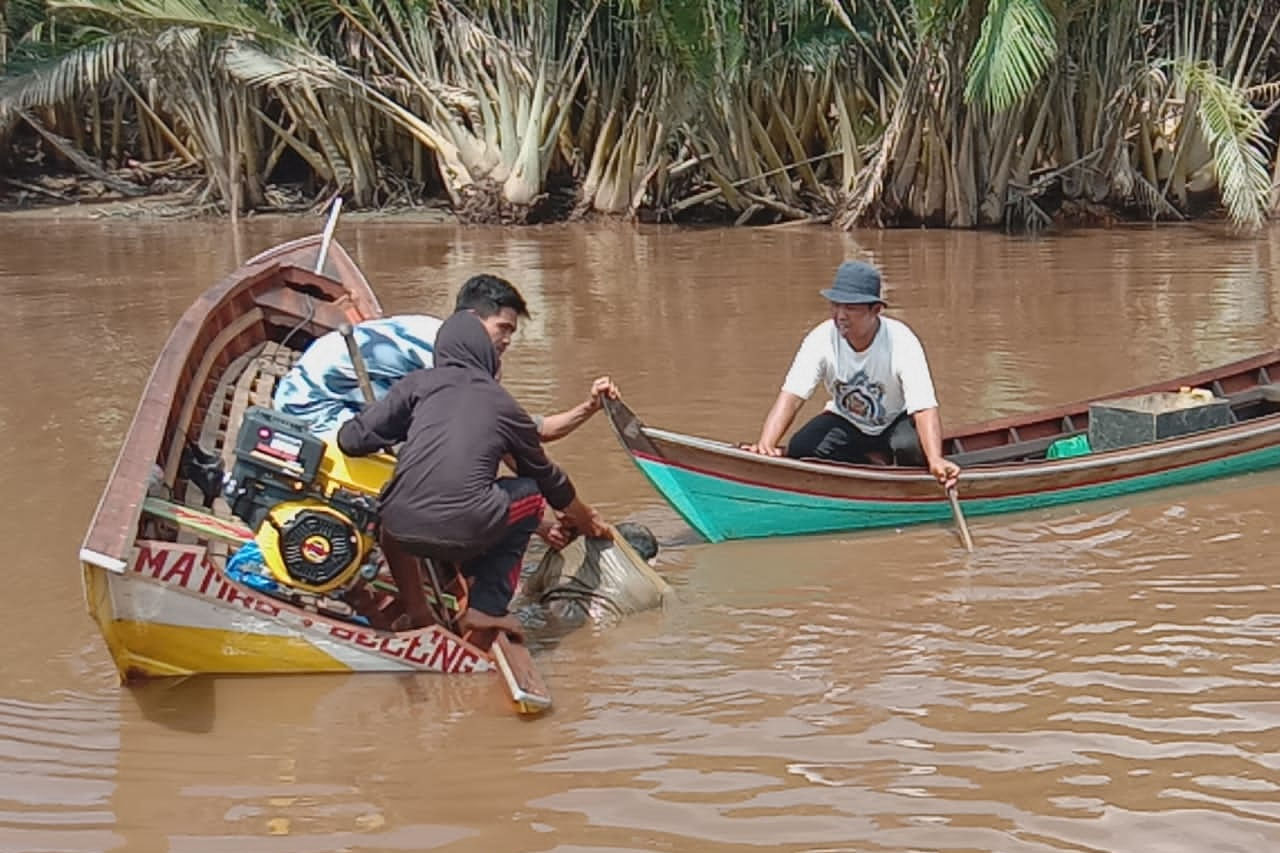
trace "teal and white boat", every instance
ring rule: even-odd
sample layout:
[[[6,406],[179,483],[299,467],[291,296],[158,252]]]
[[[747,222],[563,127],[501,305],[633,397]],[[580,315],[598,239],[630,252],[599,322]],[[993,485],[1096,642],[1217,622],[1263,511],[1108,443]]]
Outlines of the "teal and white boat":
[[[944,437],[944,453],[963,467],[960,495],[967,516],[988,515],[1061,505],[1280,467],[1280,380],[1280,349],[1217,368],[1094,400],[960,428]],[[887,465],[854,465],[758,456],[729,443],[646,426],[623,402],[606,400],[606,410],[624,448],[664,499],[708,541],[849,531],[951,520],[953,514],[946,494],[924,468]],[[1148,440],[1133,442],[1134,428],[1153,427]],[[1115,428],[1127,434],[1125,446],[1114,446]],[[1158,439],[1162,425],[1175,434]]]

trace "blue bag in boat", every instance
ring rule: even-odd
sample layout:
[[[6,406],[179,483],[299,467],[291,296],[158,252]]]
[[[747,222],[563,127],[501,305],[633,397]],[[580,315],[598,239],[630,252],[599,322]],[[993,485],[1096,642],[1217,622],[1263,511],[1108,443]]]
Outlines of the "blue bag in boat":
[[[233,581],[268,594],[278,594],[279,586],[266,567],[260,547],[256,541],[249,540],[228,559],[224,572]]]

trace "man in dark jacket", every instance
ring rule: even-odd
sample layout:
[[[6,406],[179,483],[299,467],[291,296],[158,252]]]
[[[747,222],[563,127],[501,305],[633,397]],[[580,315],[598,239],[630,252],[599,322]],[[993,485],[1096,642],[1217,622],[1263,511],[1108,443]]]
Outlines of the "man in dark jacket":
[[[401,443],[393,475],[380,496],[381,545],[413,627],[430,624],[431,618],[423,587],[419,558],[428,556],[461,564],[463,575],[470,579],[469,606],[459,621],[463,630],[495,628],[520,635],[520,622],[506,611],[524,551],[543,515],[544,499],[579,532],[590,537],[611,538],[610,530],[594,510],[581,501],[566,473],[546,456],[534,421],[496,380],[500,356],[482,322],[473,312],[459,311],[444,322],[435,339],[435,367],[413,372],[394,385],[388,394],[342,426],[337,439],[341,451],[358,457]],[[517,477],[494,478],[504,456],[513,461]]]

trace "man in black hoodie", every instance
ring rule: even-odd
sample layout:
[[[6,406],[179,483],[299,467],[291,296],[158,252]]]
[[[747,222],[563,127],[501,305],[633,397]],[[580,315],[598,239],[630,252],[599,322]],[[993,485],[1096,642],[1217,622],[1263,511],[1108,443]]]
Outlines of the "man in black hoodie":
[[[495,628],[520,635],[520,622],[507,612],[523,553],[543,514],[544,500],[561,513],[578,532],[590,537],[611,538],[610,528],[579,497],[565,472],[546,457],[535,422],[497,381],[499,355],[482,321],[472,312],[460,311],[444,322],[435,339],[435,367],[416,371],[395,384],[387,395],[343,425],[336,439],[344,454],[362,456],[401,443],[393,475],[380,496],[381,545],[413,627],[429,624],[431,617],[423,587],[420,558],[428,556],[461,564],[463,575],[470,579],[469,606],[459,621],[463,630]],[[517,477],[494,478],[503,457],[513,460]]]

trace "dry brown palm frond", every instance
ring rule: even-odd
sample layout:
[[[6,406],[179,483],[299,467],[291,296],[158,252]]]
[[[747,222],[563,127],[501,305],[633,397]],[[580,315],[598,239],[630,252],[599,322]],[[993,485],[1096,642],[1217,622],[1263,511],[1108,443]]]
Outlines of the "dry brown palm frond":
[[[1038,233],[1052,225],[1052,218],[1036,201],[1036,193],[1032,190],[1009,183],[1006,189],[1006,211],[1004,217],[1006,224],[1019,223],[1029,233]]]
[[[318,56],[293,54],[283,57],[268,53],[256,45],[235,39],[220,50],[221,65],[230,77],[251,87],[262,86],[296,86],[305,81],[318,88],[336,86],[345,79],[335,64]]]
[[[1162,215],[1181,220],[1185,219],[1184,215],[1161,194],[1158,188],[1146,179],[1139,170],[1130,169],[1129,175],[1132,182],[1134,200],[1142,210],[1153,218]]]
[[[120,73],[131,68],[137,59],[136,42],[130,35],[108,37],[74,50],[48,65],[24,74],[0,80],[0,127],[13,122],[20,111],[37,106],[49,106],[74,100],[84,93],[104,87]]]
[[[463,115],[473,117],[478,115],[479,99],[473,91],[440,81],[431,81],[427,84],[435,97],[445,106]],[[419,91],[414,82],[398,75],[384,74],[369,77],[369,82],[372,87],[407,104]]]
[[[1245,87],[1242,91],[1246,98],[1253,102],[1273,103],[1280,100],[1280,79]]]
[[[521,85],[533,88],[537,74],[534,69],[537,63],[530,46],[520,44],[516,40],[521,34],[515,33],[500,35],[480,25],[469,15],[452,3],[442,2],[436,8],[436,14],[444,34],[444,39],[455,54],[471,60],[475,65],[486,68],[492,73],[495,66],[500,64],[513,74]]]

